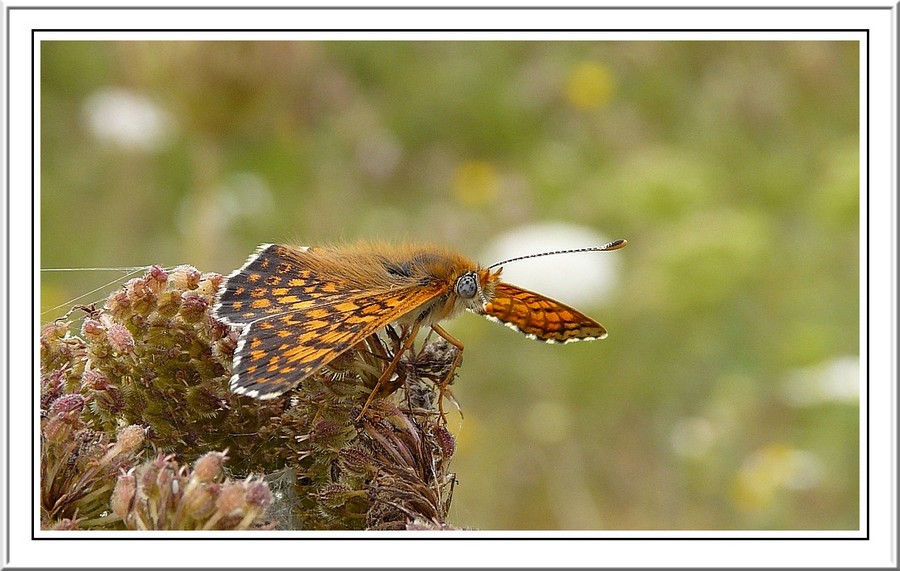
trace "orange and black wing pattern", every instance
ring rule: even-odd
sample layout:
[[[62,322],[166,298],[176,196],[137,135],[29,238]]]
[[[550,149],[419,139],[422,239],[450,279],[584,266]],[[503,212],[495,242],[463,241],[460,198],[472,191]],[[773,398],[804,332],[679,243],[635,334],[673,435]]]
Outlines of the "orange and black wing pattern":
[[[493,298],[485,306],[482,315],[489,319],[503,324],[523,334],[529,338],[550,343],[565,343],[582,340],[604,339],[608,334],[602,325],[575,309],[545,296],[499,281],[495,287]]]
[[[345,288],[335,277],[317,275],[304,261],[305,250],[277,245],[265,245],[241,268],[226,278],[220,290],[214,313],[221,321],[243,328],[235,351],[230,387],[233,392],[261,399],[275,398],[373,333],[439,294],[440,290],[422,286],[398,288],[386,291],[369,291]]]

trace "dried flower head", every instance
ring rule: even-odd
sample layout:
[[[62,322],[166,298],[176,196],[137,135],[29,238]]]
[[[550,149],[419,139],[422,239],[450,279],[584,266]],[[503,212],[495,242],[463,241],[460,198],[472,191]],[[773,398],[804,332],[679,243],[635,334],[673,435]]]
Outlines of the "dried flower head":
[[[389,327],[387,335],[371,336],[315,374],[284,398],[260,401],[229,393],[227,384],[239,331],[209,315],[223,277],[183,265],[168,272],[156,266],[109,296],[103,309],[89,311],[82,321],[79,336],[70,333],[67,321],[48,324],[41,329],[42,477],[42,520],[48,528],[67,518],[89,528],[168,529],[245,529],[271,527],[314,529],[402,529],[416,521],[445,523],[452,483],[448,468],[456,444],[437,413],[438,385],[455,358],[455,349],[438,340],[404,356],[391,382],[382,387],[359,423],[354,420],[401,343],[401,335]],[[227,479],[225,461],[230,474],[281,474],[276,496],[261,478]],[[138,455],[148,447],[166,451],[139,465]],[[196,457],[193,467],[180,461]],[[78,490],[68,497],[64,490]]]
[[[187,530],[212,529],[242,529],[263,528],[269,525],[263,518],[266,509],[271,503],[271,496],[265,483],[259,480],[232,481],[220,473],[213,475],[208,472],[204,477],[213,476],[205,481],[187,466],[180,464],[171,457],[158,454],[155,459],[145,463],[132,473],[121,474],[117,482],[111,505],[113,512],[128,529]],[[224,453],[212,452],[195,462],[195,466],[208,469],[208,462],[216,463],[225,457]]]

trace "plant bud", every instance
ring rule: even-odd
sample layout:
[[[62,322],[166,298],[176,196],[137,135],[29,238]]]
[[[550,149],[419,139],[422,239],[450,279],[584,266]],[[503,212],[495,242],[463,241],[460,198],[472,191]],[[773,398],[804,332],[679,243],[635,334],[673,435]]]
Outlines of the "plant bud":
[[[157,294],[161,293],[165,288],[168,282],[168,274],[161,266],[153,265],[150,269],[145,279],[147,287],[154,293]]]
[[[159,472],[166,466],[166,459],[162,456],[157,456],[157,458],[140,466],[138,475],[141,493],[147,495],[154,490]]]
[[[111,387],[109,381],[105,374],[95,369],[86,368],[82,375],[82,387],[94,391],[102,391],[107,390]]]
[[[245,491],[242,485],[236,482],[228,482],[222,486],[220,493],[216,501],[216,506],[223,516],[229,516],[239,513],[244,506],[245,502]]]
[[[108,325],[107,330],[108,339],[111,347],[116,354],[129,354],[133,352],[135,345],[134,339],[128,329],[121,324],[112,322]]]
[[[41,327],[40,334],[40,339],[42,343],[48,343],[55,340],[63,339],[67,332],[69,323],[61,320],[57,320],[45,324]]]
[[[157,302],[157,310],[159,314],[165,317],[171,317],[178,313],[181,306],[182,295],[181,292],[173,290],[166,290],[159,294]]]
[[[191,323],[199,321],[204,315],[208,306],[207,300],[202,296],[194,292],[189,291],[182,294],[182,304],[179,313],[186,322]]]
[[[185,514],[196,520],[202,520],[211,516],[216,508],[216,496],[215,492],[218,491],[218,485],[204,486],[198,486],[189,491],[182,500],[184,508]]]
[[[48,419],[43,427],[43,433],[47,441],[54,444],[61,444],[70,440],[73,426],[62,417],[57,416]]]
[[[131,300],[124,289],[123,289],[111,294],[106,301],[105,306],[109,311],[112,316],[118,319],[124,319],[132,312]]]
[[[360,474],[365,474],[373,470],[373,459],[369,452],[362,448],[350,447],[352,448],[344,448],[340,450],[339,455],[340,460],[345,469],[353,473]]]
[[[267,484],[264,480],[260,479],[248,483],[246,493],[246,502],[261,512],[271,505],[273,498],[272,494]]]
[[[130,512],[133,500],[136,494],[136,478],[132,470],[125,474],[123,474],[118,477],[116,485],[111,498],[111,508],[113,513],[125,520]]]
[[[138,425],[129,425],[122,429],[118,435],[115,447],[119,449],[119,453],[129,453],[137,451],[143,445],[146,434],[144,428]]]
[[[206,453],[195,462],[192,478],[204,483],[212,482],[218,479],[222,472],[224,462],[227,458],[224,453],[215,451]]]
[[[51,404],[49,412],[50,416],[70,418],[75,418],[82,412],[84,405],[84,398],[79,394],[67,394],[57,399]]]
[[[340,484],[330,484],[321,489],[316,496],[318,500],[323,506],[331,508],[338,508],[344,505],[348,498],[349,489],[345,486]]]
[[[155,309],[157,296],[155,292],[149,288],[146,279],[134,279],[127,282],[125,286],[126,292],[132,302],[132,306],[135,312],[141,315],[147,315]]]
[[[86,317],[82,323],[81,332],[84,337],[89,340],[95,340],[100,339],[105,332],[105,329],[99,321],[90,317]]]
[[[171,280],[175,288],[181,290],[193,290],[197,288],[202,274],[194,267],[187,265],[183,265],[175,268],[171,276]]]
[[[199,283],[197,289],[198,293],[212,297],[216,294],[223,279],[222,275],[215,273],[208,273],[203,275]]]

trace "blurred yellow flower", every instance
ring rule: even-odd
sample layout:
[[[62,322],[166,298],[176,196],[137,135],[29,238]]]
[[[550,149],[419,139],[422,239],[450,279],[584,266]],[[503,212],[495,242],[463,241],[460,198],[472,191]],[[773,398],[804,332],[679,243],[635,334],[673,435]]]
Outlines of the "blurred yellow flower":
[[[565,95],[568,102],[577,109],[585,111],[591,111],[606,106],[614,96],[616,89],[615,79],[607,66],[592,61],[584,61],[575,66],[569,75],[566,85]]]
[[[490,162],[477,160],[466,162],[460,165],[455,174],[451,190],[451,194],[456,201],[466,206],[475,207],[487,205],[493,201],[499,189],[500,179],[496,170]]]
[[[823,469],[821,461],[813,454],[807,451],[792,448],[783,443],[772,443],[758,450],[749,456],[737,475],[732,492],[732,500],[738,508],[747,511],[759,511],[768,509],[780,490],[804,490],[815,486],[819,483]]]

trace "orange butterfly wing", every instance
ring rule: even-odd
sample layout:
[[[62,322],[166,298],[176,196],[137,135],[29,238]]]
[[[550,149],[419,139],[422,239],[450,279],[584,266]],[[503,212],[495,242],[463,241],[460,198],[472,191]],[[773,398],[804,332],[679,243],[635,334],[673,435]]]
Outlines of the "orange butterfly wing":
[[[232,325],[245,325],[255,320],[292,310],[307,309],[330,299],[344,299],[351,295],[363,293],[363,290],[341,287],[332,279],[314,274],[309,267],[307,248],[295,248],[274,244],[262,244],[245,264],[225,279],[218,293],[218,301],[213,310],[218,319]]]
[[[494,296],[486,305],[482,315],[488,319],[501,323],[524,334],[526,337],[550,343],[565,343],[582,340],[604,339],[607,335],[605,328],[599,323],[575,309],[562,303],[547,297],[504,282],[498,282],[495,287]]]
[[[230,387],[233,392],[261,399],[275,398],[373,333],[439,295],[443,289],[438,286],[413,286],[384,291],[349,290],[323,276],[318,276],[303,263],[304,251],[277,245],[264,245],[244,266],[229,276],[222,285],[214,312],[219,319],[231,325],[243,327],[235,352]]]

